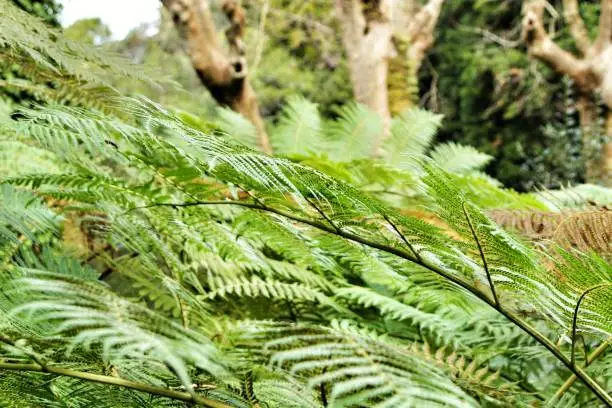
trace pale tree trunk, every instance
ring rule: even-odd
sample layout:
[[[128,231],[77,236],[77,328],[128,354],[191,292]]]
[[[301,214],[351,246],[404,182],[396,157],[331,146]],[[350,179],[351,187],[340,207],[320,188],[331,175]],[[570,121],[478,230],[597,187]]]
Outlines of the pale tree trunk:
[[[365,105],[380,115],[383,120],[385,130],[375,142],[372,155],[378,155],[383,141],[388,133],[392,114],[402,110],[413,102],[410,91],[410,76],[415,77],[427,51],[433,45],[433,34],[444,0],[430,0],[424,7],[419,7],[411,0],[335,0],[337,16],[341,24],[343,44],[347,54],[352,86],[356,101]],[[393,73],[390,77],[390,68]]]
[[[170,12],[175,25],[184,39],[191,62],[200,80],[219,104],[229,107],[244,116],[253,123],[258,134],[261,149],[270,154],[272,150],[266,131],[264,122],[260,114],[256,95],[248,80],[248,72],[245,54],[245,46],[243,42],[243,35],[245,28],[245,13],[235,0],[225,0],[223,4],[223,11],[231,23],[225,34],[229,45],[229,50],[223,50],[218,42],[217,33],[209,7],[208,0],[161,0],[166,9]]]
[[[597,111],[593,100],[599,93],[608,110],[605,131],[608,139],[597,154],[591,154],[587,150],[587,181],[598,182],[608,186],[612,186],[612,127],[610,115],[612,108],[612,0],[601,0],[601,11],[597,39],[590,41],[584,22],[579,13],[578,0],[563,0],[564,15],[580,55],[578,56],[564,50],[553,41],[544,28],[543,17],[545,6],[545,0],[532,0],[525,3],[523,23],[523,37],[529,51],[530,55],[546,63],[558,72],[569,77],[573,80],[581,95],[578,102],[578,108],[584,136],[584,144],[588,150],[592,143],[592,138],[596,133]]]
[[[349,71],[355,100],[367,106],[380,115],[385,124],[387,130],[390,122],[390,115],[388,103],[387,80],[388,60],[391,54],[391,41],[390,4],[392,0],[382,0],[378,2],[368,2],[360,0],[336,0],[336,8],[341,24],[343,44],[347,54]],[[378,140],[373,147],[373,153],[377,154],[382,140]]]
[[[604,146],[602,156],[602,160],[604,169],[603,170],[607,177],[605,181],[608,186],[612,185],[612,181],[609,179],[612,179],[612,115],[612,108],[608,108],[606,120],[606,134],[608,138],[608,142]]]

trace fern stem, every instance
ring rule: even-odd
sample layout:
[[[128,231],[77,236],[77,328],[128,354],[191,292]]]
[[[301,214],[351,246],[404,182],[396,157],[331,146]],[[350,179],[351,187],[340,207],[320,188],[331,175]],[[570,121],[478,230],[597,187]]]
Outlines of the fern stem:
[[[462,201],[462,208],[468,224],[479,251],[480,256],[482,260],[485,272],[495,304],[497,308],[501,309],[501,305],[498,298],[491,276],[485,254],[475,229],[472,222],[471,218],[466,208],[466,203]]]
[[[528,323],[516,316],[502,309],[496,308],[493,304],[488,302],[492,306],[501,314],[528,334],[546,348],[573,373],[573,375],[580,379],[585,385],[591,391],[608,407],[612,407],[612,397],[592,378],[581,368],[573,365],[570,359],[569,359],[556,347],[554,343],[540,333]]]
[[[337,233],[341,232],[340,228],[327,216],[327,214],[314,203],[312,201],[305,197],[305,199],[322,217],[324,219],[335,229]],[[263,205],[262,204],[262,208],[267,208],[267,206]]]
[[[604,283],[592,287],[584,291],[579,298],[574,311],[572,325],[572,332],[571,355],[571,362],[575,367],[575,352],[577,336],[577,323],[579,311],[582,302],[586,297],[589,293],[603,287],[612,287],[612,283]]]
[[[384,219],[388,222],[408,247],[414,255],[416,259],[420,262],[422,262],[422,260],[419,254],[414,248],[410,242],[407,239],[401,232],[395,224],[391,221],[387,215],[383,215]]]
[[[180,203],[156,203],[144,206],[134,207],[126,211],[126,213],[136,210],[163,206],[176,208],[197,206],[214,205],[234,205],[272,213],[292,220],[347,239],[397,256],[425,267],[447,279],[472,293],[487,303],[492,305],[488,296],[471,286],[466,282],[433,265],[431,265],[403,250],[387,245],[368,240],[357,235],[343,230],[339,230],[324,223],[314,220],[293,215],[293,214],[271,207],[247,202],[239,201],[222,200],[220,201],[203,201]]]
[[[234,205],[272,213],[341,237],[397,256],[420,265],[456,284],[474,295],[493,308],[546,348],[575,375],[603,402],[608,406],[612,408],[612,397],[593,379],[579,367],[573,366],[571,360],[562,353],[553,343],[524,320],[500,307],[488,295],[455,276],[435,265],[429,263],[422,259],[418,259],[404,250],[370,240],[344,230],[338,230],[321,222],[297,216],[283,210],[248,202],[224,200],[226,201],[203,201],[179,203],[155,203],[141,207],[135,207],[127,211],[143,208],[150,208],[159,206],[180,207],[185,207],[211,205]]]
[[[87,381],[110,385],[114,385],[177,400],[194,403],[200,406],[211,408],[230,408],[229,406],[218,401],[208,399],[187,393],[127,380],[121,378],[96,374],[78,371],[59,367],[47,366],[42,366],[38,364],[24,363],[10,363],[0,362],[0,370],[40,372],[75,378]]]
[[[552,398],[552,401],[558,401],[562,397],[564,393],[568,391],[578,378],[575,374],[572,374],[561,387],[560,387]],[[585,369],[589,365],[596,359],[605,352],[610,343],[609,339],[598,346],[591,354],[587,356],[585,363]]]

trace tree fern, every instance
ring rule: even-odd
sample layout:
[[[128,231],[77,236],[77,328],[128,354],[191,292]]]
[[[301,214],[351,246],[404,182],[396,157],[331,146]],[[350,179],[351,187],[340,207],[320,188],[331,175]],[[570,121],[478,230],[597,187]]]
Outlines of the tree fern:
[[[323,132],[323,125],[316,105],[306,99],[298,97],[293,97],[288,100],[279,119],[279,123],[272,134],[272,140],[274,151],[280,154],[294,155],[299,154],[304,154],[310,151],[319,152],[329,151],[329,141],[325,139]]]
[[[427,406],[528,405],[567,393],[558,379],[577,382],[572,396],[559,399],[564,403],[595,398],[610,405],[605,355],[587,368],[581,351],[603,350],[612,332],[611,267],[602,257],[566,250],[542,252],[496,225],[474,202],[515,208],[547,208],[540,200],[501,189],[494,181],[477,172],[489,158],[458,146],[433,147],[430,158],[410,159],[417,172],[407,173],[403,156],[428,154],[440,117],[420,111],[407,111],[394,121],[388,151],[375,160],[368,159],[372,140],[383,130],[379,119],[357,104],[346,105],[332,124],[321,124],[314,104],[295,99],[277,126],[278,135],[294,134],[294,141],[277,144],[289,158],[274,158],[249,148],[249,132],[234,118],[226,119],[226,134],[144,98],[103,98],[103,107],[85,103],[69,107],[55,104],[23,110],[1,130],[6,140],[19,134],[19,143],[50,155],[54,170],[4,174],[0,191],[1,273],[0,397],[12,404],[18,394],[26,406],[182,406],[186,403],[212,407]],[[97,54],[90,58],[44,31],[40,40],[18,23],[14,40],[3,38],[7,58],[30,62],[23,67],[53,77],[60,70],[78,82],[107,69]],[[394,201],[374,189],[388,190],[404,183],[404,200]],[[88,245],[78,246],[63,219],[74,223]],[[314,155],[300,155],[299,145],[329,139],[334,143],[312,146]],[[430,206],[406,210],[406,202]],[[83,60],[93,68],[83,74]]]
[[[463,238],[452,244],[445,231],[420,220],[404,216],[381,202],[324,174],[288,160],[271,158],[220,136],[209,136],[183,123],[179,118],[147,101],[123,100],[124,105],[148,131],[144,132],[131,125],[113,123],[117,120],[94,115],[82,110],[55,108],[41,112],[29,111],[28,120],[18,125],[23,132],[32,132],[45,146],[72,149],[104,150],[118,165],[146,169],[154,178],[152,183],[144,177],[133,178],[133,172],[116,168],[114,177],[106,178],[104,183],[88,184],[88,189],[105,190],[105,182],[116,195],[90,196],[75,195],[73,199],[96,205],[109,213],[112,235],[139,254],[144,265],[165,270],[181,285],[203,284],[214,289],[214,297],[221,293],[233,293],[239,297],[261,294],[272,299],[296,301],[313,289],[290,291],[280,288],[299,287],[289,283],[264,284],[264,279],[237,275],[239,284],[217,284],[214,276],[189,281],[179,256],[173,254],[173,248],[183,241],[162,234],[169,226],[195,222],[198,216],[210,217],[218,227],[204,229],[210,248],[225,257],[235,257],[240,262],[249,262],[243,255],[265,250],[259,243],[253,246],[246,241],[237,250],[215,244],[216,237],[237,234],[226,220],[247,218],[250,211],[260,211],[270,225],[278,224],[278,228],[265,227],[260,233],[276,236],[287,222],[296,227],[301,224],[389,255],[416,263],[461,287],[495,308],[561,358],[562,352],[512,313],[522,313],[520,302],[532,303],[540,319],[553,318],[550,322],[566,332],[571,330],[575,304],[586,289],[609,281],[609,271],[604,263],[596,263],[598,272],[585,274],[572,266],[572,284],[567,280],[550,281],[548,271],[536,252],[501,230],[455,188],[452,179],[431,162],[423,165],[428,193],[439,206],[439,215]],[[580,334],[610,334],[606,288],[602,286],[601,292],[593,291],[582,301],[577,321]],[[363,387],[376,383],[383,403],[393,404],[401,400],[412,405],[417,395],[391,394],[365,369],[363,382],[349,380],[331,395],[339,402],[359,397]],[[370,293],[369,297],[360,297],[348,287],[339,293],[357,301],[356,307],[375,305],[386,315],[401,322],[411,306]],[[193,198],[190,187],[202,184],[202,178],[211,177],[230,186],[237,186],[245,195],[221,196],[218,188],[200,190],[204,196]],[[171,167],[196,177],[178,182],[156,175]],[[42,192],[49,185],[66,183],[68,178],[35,178]],[[310,229],[301,226],[290,233],[309,236],[316,243],[320,238]],[[316,308],[299,306],[300,314],[326,319]],[[397,269],[389,275],[393,284],[402,286]],[[60,142],[78,139],[84,136],[89,138],[87,145]],[[465,404],[469,398],[459,392],[454,404]],[[206,246],[192,248],[187,254],[196,257]],[[326,271],[333,256],[318,266]],[[131,232],[138,223],[142,224],[141,232],[135,235]],[[64,156],[68,163],[77,158],[77,154]],[[106,142],[111,136],[117,148],[109,147]],[[194,230],[190,235],[194,243],[200,240]],[[315,280],[303,280],[306,285],[317,284]],[[241,231],[250,226],[241,221]],[[295,279],[295,274],[277,278]],[[411,319],[422,313],[415,309]],[[134,196],[133,200],[124,200],[123,196]],[[426,370],[418,374],[430,378]],[[236,206],[232,212],[221,209]],[[423,390],[434,385],[425,382]],[[24,177],[12,182],[26,182]],[[285,254],[281,258],[291,259],[291,255]],[[157,146],[154,155],[150,146]],[[308,251],[308,244],[300,250]]]
[[[282,338],[268,342],[266,347],[273,352],[272,362],[282,366],[287,364],[292,373],[299,374],[309,373],[309,385],[313,387],[328,384],[330,388],[330,402],[335,406],[345,406],[360,403],[382,406],[413,406],[419,404],[427,404],[431,406],[470,406],[475,403],[439,371],[427,364],[419,354],[377,338],[374,333],[359,330],[343,322],[338,322],[323,330],[311,330],[307,327],[292,327],[286,328]]]

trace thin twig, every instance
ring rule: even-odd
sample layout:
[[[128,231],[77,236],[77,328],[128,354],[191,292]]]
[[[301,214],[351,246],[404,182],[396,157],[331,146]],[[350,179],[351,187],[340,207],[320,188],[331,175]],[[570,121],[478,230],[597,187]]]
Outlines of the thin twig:
[[[490,31],[475,27],[465,26],[467,25],[459,25],[459,30],[479,34],[488,40],[497,44],[505,48],[515,48],[521,45],[522,41],[520,38],[516,40],[510,40],[502,37]]]

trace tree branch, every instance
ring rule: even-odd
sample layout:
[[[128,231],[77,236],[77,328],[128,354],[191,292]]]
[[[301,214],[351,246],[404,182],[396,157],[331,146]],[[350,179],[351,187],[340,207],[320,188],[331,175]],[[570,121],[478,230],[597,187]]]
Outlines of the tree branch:
[[[271,153],[272,149],[265,128],[265,124],[260,114],[256,96],[247,78],[248,70],[245,55],[246,47],[243,41],[245,26],[245,16],[244,11],[235,0],[224,0],[222,9],[230,23],[230,27],[225,32],[230,52],[225,52],[218,43],[216,29],[210,9],[208,0],[161,0],[162,4],[170,13],[177,29],[186,42],[187,50],[193,66],[200,80],[218,103],[240,113],[253,123],[258,133],[260,148],[267,153]]]
[[[344,37],[342,38],[347,38],[347,41],[355,41],[356,46],[365,29],[366,22],[361,10],[359,0],[335,0],[335,11],[340,22]],[[347,51],[351,51],[348,48]]]
[[[383,132],[373,141],[372,156],[379,156],[382,142],[389,134],[391,119],[389,107],[387,82],[388,74],[388,61],[393,49],[391,41],[392,34],[391,13],[391,7],[396,0],[335,0],[335,7],[342,31],[342,42],[346,51],[354,98],[358,102],[367,106],[381,117],[383,121]]]
[[[123,379],[118,377],[108,376],[79,371],[46,365],[42,366],[38,364],[30,363],[12,363],[0,362],[0,370],[26,371],[35,372],[39,372],[75,378],[83,380],[102,384],[118,386],[173,399],[198,404],[196,405],[212,408],[230,408],[229,406],[218,401],[200,397],[186,392],[182,392]]]
[[[584,21],[580,15],[578,3],[578,0],[563,0],[564,13],[564,17],[568,24],[570,32],[576,43],[577,48],[583,55],[587,55],[589,49],[591,45]]]
[[[438,20],[444,0],[429,0],[427,4],[421,8],[418,12],[412,19],[407,31],[408,37],[411,42],[415,41],[423,33],[427,31],[431,34]]]
[[[429,0],[427,4],[423,6],[412,20],[407,31],[407,35],[410,42],[409,57],[416,66],[414,71],[417,71],[423,61],[425,54],[432,46],[434,42],[434,32],[445,0]]]
[[[570,53],[564,50],[553,41],[545,30],[543,22],[544,2],[541,0],[532,0],[525,4],[524,11],[524,16],[522,26],[522,37],[528,48],[530,54],[546,63],[559,73],[566,75],[573,79],[579,88],[585,91],[589,91],[593,90],[598,81],[593,78],[589,65],[585,60],[579,59]]]

